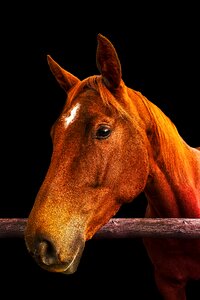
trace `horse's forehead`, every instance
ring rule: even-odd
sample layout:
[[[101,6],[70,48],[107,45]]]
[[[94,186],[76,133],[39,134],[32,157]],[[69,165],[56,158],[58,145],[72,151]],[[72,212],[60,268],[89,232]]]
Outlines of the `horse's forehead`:
[[[100,95],[96,90],[91,89],[87,89],[80,92],[82,93],[77,94],[71,99],[70,104],[66,103],[66,106],[63,112],[63,115],[66,115],[70,118],[67,118],[67,122],[71,124],[71,122],[74,122],[78,117],[79,116],[82,118],[83,113],[85,118],[89,117],[89,119],[92,115],[103,114],[108,115],[106,114],[110,113],[110,107],[109,109],[107,104],[106,106]]]
[[[73,102],[75,103],[79,102],[81,104],[82,108],[82,109],[90,107],[98,106],[99,107],[103,107],[103,102],[99,93],[95,90],[88,88],[84,88],[80,93],[75,95]]]

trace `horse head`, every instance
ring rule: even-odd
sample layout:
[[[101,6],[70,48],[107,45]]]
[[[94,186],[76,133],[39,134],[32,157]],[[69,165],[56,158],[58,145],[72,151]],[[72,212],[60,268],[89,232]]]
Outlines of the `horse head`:
[[[101,75],[90,76],[82,81],[64,69],[48,55],[48,62],[51,70],[59,84],[65,91],[67,96],[66,102],[60,115],[52,127],[51,132],[53,147],[50,165],[44,180],[40,188],[29,216],[25,233],[25,240],[28,249],[40,266],[49,271],[70,274],[76,271],[86,242],[118,211],[122,204],[132,201],[137,195],[143,191],[146,184],[149,171],[149,167],[146,132],[147,128],[141,117],[143,112],[130,98],[130,91],[123,82],[120,62],[115,49],[110,41],[105,37],[99,34],[96,56],[97,67]]]

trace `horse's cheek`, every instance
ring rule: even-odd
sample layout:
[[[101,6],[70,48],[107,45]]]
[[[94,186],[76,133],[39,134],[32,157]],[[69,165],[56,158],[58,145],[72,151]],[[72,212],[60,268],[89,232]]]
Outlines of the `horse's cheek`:
[[[123,160],[121,173],[118,186],[119,186],[119,197],[121,198],[122,202],[129,202],[131,201],[141,193],[144,189],[147,181],[149,170],[149,166],[148,155],[146,149],[143,148],[141,143],[137,149],[131,149],[133,148],[128,149],[127,153]]]

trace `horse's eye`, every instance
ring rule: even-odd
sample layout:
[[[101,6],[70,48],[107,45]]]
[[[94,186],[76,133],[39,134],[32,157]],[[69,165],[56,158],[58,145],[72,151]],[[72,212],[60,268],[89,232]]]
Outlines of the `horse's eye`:
[[[101,126],[97,129],[96,134],[96,136],[94,136],[98,139],[105,139],[109,137],[111,133],[111,130],[109,126],[105,125],[99,125]]]

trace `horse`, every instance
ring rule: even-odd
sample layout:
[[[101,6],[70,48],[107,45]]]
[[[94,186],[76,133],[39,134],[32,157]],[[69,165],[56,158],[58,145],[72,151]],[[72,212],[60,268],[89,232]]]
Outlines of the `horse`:
[[[51,135],[53,147],[50,164],[27,220],[27,225],[25,231],[25,241],[27,250],[34,258],[40,267],[48,271],[69,274],[76,272],[87,241],[118,212],[121,206],[134,200],[142,191],[147,199],[145,218],[200,218],[200,149],[189,146],[181,136],[173,122],[158,106],[154,104],[141,93],[127,86],[122,78],[122,68],[116,49],[109,39],[101,34],[97,34],[96,67],[101,74],[90,76],[82,80],[60,66],[51,56],[47,55],[48,64],[53,75],[66,94],[66,100],[61,112],[51,129]],[[161,296],[166,300],[185,300],[188,280],[200,280],[200,239],[187,240],[172,238],[167,239],[144,237],[143,241],[149,257],[154,268],[155,283]]]

